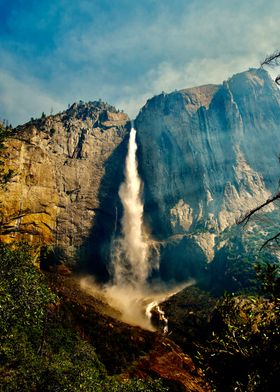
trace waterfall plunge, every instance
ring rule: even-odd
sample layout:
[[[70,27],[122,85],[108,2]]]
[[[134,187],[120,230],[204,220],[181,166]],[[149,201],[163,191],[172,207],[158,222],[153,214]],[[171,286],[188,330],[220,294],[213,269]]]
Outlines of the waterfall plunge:
[[[125,164],[125,178],[119,189],[119,195],[123,206],[122,229],[120,238],[114,240],[112,247],[112,262],[113,284],[106,288],[106,294],[110,304],[114,307],[121,311],[123,321],[149,329],[153,330],[150,319],[145,314],[145,310],[147,303],[145,299],[150,290],[147,286],[146,283],[150,270],[149,249],[147,239],[144,232],[143,215],[143,204],[141,199],[142,183],[138,174],[137,155],[136,130],[132,127],[130,133],[128,148],[128,152]]]
[[[122,220],[122,237],[115,243],[113,259],[114,277],[114,284],[117,286],[129,286],[138,289],[144,286],[149,273],[148,250],[148,245],[145,239],[143,227],[143,204],[141,198],[141,180],[138,174],[138,169],[136,153],[137,152],[136,133],[135,129],[131,127],[128,149],[128,153],[125,165],[125,181],[120,185],[119,195],[123,206],[124,212]]]
[[[122,314],[122,320],[149,329],[154,330],[151,321],[152,311],[154,307],[158,314],[164,333],[168,333],[168,321],[163,312],[159,306],[159,302],[175,292],[168,291],[162,286],[152,288],[147,285],[147,280],[151,268],[156,267],[155,260],[153,265],[149,252],[148,239],[144,232],[143,213],[144,207],[141,198],[142,184],[138,173],[137,156],[136,130],[132,127],[130,133],[128,149],[125,165],[125,181],[120,185],[119,194],[123,207],[122,230],[120,238],[114,241],[112,252],[113,274],[113,285],[106,288],[107,296],[110,300],[110,304],[120,310]]]
[[[192,285],[195,282],[187,282],[187,283],[171,287],[158,282],[151,287],[147,283],[147,279],[149,275],[151,268],[158,268],[158,262],[157,255],[149,252],[148,238],[145,234],[143,219],[143,215],[144,207],[141,199],[142,183],[138,174],[137,155],[136,130],[131,128],[127,155],[125,163],[125,178],[119,189],[119,194],[123,207],[122,229],[120,238],[115,238],[112,244],[112,270],[111,268],[112,278],[111,283],[105,286],[99,286],[90,278],[86,277],[81,280],[81,285],[83,289],[91,295],[103,297],[105,301],[114,308],[120,311],[120,319],[130,324],[154,331],[151,321],[153,308],[157,312],[161,330],[164,334],[168,333],[168,320],[159,305],[160,303],[185,287]]]
[[[149,252],[148,238],[145,234],[143,220],[143,204],[141,198],[142,183],[138,174],[137,155],[136,130],[131,128],[127,155],[125,165],[125,179],[120,187],[119,194],[123,207],[122,230],[120,238],[114,240],[112,246],[112,268],[113,280],[111,284],[104,287],[100,288],[85,278],[81,282],[82,288],[92,295],[102,292],[105,296],[108,303],[121,312],[121,319],[126,322],[131,324],[140,326],[147,329],[155,330],[151,323],[152,311],[153,309],[157,310],[164,334],[168,332],[168,321],[163,311],[159,306],[160,302],[166,299],[182,289],[186,284],[178,285],[174,291],[174,287],[170,288],[159,284],[153,287],[149,287],[146,282],[151,268],[156,268],[158,259],[153,264]],[[194,282],[190,282],[186,285],[192,285]]]

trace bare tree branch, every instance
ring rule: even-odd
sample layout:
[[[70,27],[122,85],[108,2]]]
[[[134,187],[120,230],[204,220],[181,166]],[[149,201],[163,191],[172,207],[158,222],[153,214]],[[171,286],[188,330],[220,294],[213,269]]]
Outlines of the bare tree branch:
[[[275,236],[271,237],[265,241],[262,245],[260,249],[261,250],[267,246],[268,244],[269,243],[273,241],[276,241],[278,245],[278,242],[279,244],[278,240],[280,236],[280,232],[278,232]]]
[[[268,65],[273,67],[278,66],[280,65],[280,51],[276,51],[272,54],[267,56],[263,62],[261,64],[262,68],[264,65]]]
[[[251,210],[243,217],[238,220],[237,219],[237,224],[242,224],[245,226],[248,222],[253,214],[260,210],[266,206],[274,202],[279,199],[280,199],[280,192],[277,193],[277,194],[272,197],[268,199],[262,204]]]
[[[276,51],[272,54],[267,56],[263,62],[261,63],[261,67],[263,67],[265,65],[272,67],[275,67],[280,66],[280,50]],[[276,84],[280,85],[280,75],[278,75],[275,79]]]

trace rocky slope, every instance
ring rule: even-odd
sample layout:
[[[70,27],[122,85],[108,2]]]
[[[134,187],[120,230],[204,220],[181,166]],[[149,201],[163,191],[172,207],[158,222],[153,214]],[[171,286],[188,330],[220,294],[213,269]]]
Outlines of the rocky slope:
[[[280,92],[266,71],[259,69],[252,69],[232,77],[221,85],[208,85],[159,95],[149,100],[140,112],[135,122],[138,133],[138,142],[140,146],[139,160],[140,170],[145,186],[144,194],[146,223],[161,251],[161,274],[167,278],[184,279],[202,274],[207,263],[213,259],[218,245],[217,236],[227,228],[235,223],[237,217],[267,199],[277,188],[279,173],[278,157],[280,141]]]
[[[105,365],[109,374],[118,374],[121,378],[126,379],[133,377],[162,379],[172,392],[182,391],[199,392],[212,390],[203,377],[202,372],[193,362],[190,356],[186,355],[178,345],[159,332],[146,331],[138,327],[126,324],[116,319],[117,313],[100,299],[94,297],[81,289],[79,279],[69,276],[62,276],[49,273],[48,278],[52,288],[58,295],[60,300],[58,306],[52,306],[50,317],[69,327],[69,325],[84,339],[95,347],[98,356]]]
[[[6,167],[14,170],[12,178],[0,195],[1,207],[1,240],[8,242],[25,238],[28,242],[42,244],[54,244],[56,256],[65,260],[68,264],[89,262],[95,257],[96,266],[102,249],[95,247],[102,235],[103,245],[109,241],[115,225],[118,187],[122,177],[126,148],[128,116],[109,105],[101,102],[91,102],[87,104],[81,102],[72,106],[64,112],[35,120],[17,128],[15,134],[6,141],[6,147],[2,153]]]

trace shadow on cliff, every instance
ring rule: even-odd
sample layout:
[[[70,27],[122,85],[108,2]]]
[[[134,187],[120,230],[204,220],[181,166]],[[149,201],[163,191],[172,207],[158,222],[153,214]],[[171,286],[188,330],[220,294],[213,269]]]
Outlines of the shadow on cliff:
[[[129,133],[129,131],[120,144],[114,151],[105,163],[105,173],[102,179],[98,193],[99,207],[93,209],[95,214],[92,224],[92,229],[88,237],[77,251],[76,257],[78,261],[76,267],[77,272],[84,273],[93,274],[98,281],[105,282],[109,280],[109,271],[111,259],[111,245],[113,236],[120,232],[120,219],[122,215],[122,208],[118,193],[119,187],[124,179],[124,169],[128,143]],[[127,132],[130,128],[129,122],[126,126]]]
[[[184,238],[177,240],[167,242],[162,244],[160,251],[161,257],[161,262],[159,272],[162,280],[166,282],[184,282],[194,278],[198,286],[205,284],[205,280],[207,280],[207,259],[200,247],[190,238],[184,237]]]

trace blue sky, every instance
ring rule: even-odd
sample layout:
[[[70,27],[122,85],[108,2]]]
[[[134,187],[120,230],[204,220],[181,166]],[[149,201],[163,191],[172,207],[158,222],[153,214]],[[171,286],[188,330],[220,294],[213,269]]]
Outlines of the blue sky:
[[[42,112],[48,113],[63,110],[73,101],[103,99],[134,117],[149,97],[160,93],[207,83],[219,83],[233,74],[259,65],[264,56],[280,48],[280,4],[278,0],[172,0],[0,0],[0,118],[6,118],[14,125],[27,121],[32,117],[40,116]]]

